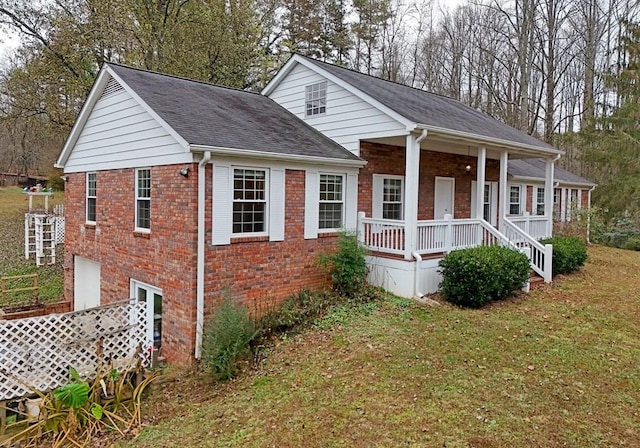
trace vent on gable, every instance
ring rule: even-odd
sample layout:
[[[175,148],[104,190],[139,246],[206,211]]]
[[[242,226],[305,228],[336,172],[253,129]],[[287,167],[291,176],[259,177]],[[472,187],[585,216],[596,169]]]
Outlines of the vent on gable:
[[[110,78],[105,87],[103,91],[102,95],[100,99],[104,99],[114,95],[124,90],[124,89],[114,78]]]

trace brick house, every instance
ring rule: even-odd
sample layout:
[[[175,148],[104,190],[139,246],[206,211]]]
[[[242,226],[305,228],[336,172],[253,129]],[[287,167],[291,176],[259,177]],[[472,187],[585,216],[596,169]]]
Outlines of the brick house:
[[[498,242],[517,247],[529,256],[533,270],[547,282],[551,281],[552,248],[539,243],[537,239],[551,235],[553,230],[553,196],[555,181],[554,164],[563,152],[453,99],[353,71],[296,54],[292,56],[265,88],[262,93],[280,104],[302,120],[368,162],[360,171],[358,194],[358,233],[363,243],[371,250],[368,260],[370,267],[369,281],[402,296],[417,296],[436,291],[439,283],[438,264],[444,253],[454,249]],[[536,215],[531,217],[531,205],[527,201],[530,180],[532,193],[536,186]],[[527,165],[535,159],[535,172],[527,179],[516,169]]]
[[[257,313],[305,287],[322,288],[330,285],[327,275],[314,264],[318,255],[333,246],[337,229],[356,227],[357,174],[366,162],[308,126],[273,101],[261,95],[110,64],[103,67],[56,163],[66,175],[65,297],[73,302],[76,310],[131,298],[148,303],[148,339],[170,363],[185,363],[200,356],[203,317],[227,292]]]

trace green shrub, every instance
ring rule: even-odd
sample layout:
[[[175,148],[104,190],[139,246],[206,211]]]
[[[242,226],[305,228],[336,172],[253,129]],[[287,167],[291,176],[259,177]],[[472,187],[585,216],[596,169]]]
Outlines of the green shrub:
[[[623,247],[624,249],[636,251],[640,251],[640,237],[630,237],[625,243]]]
[[[640,229],[637,228],[637,225],[634,221],[627,217],[619,217],[614,220],[612,226],[605,231],[602,231],[596,234],[593,241],[609,246],[632,250],[637,250],[638,245],[634,240],[640,239]]]
[[[440,271],[443,277],[440,287],[440,291],[446,300],[457,305],[469,307],[480,307],[493,300],[501,300],[513,294],[524,285],[530,276],[530,266],[528,258],[523,254],[514,250],[498,246],[483,246],[450,252],[440,262]]]
[[[333,254],[321,256],[319,260],[321,264],[329,267],[331,273],[334,288],[338,293],[343,294],[349,297],[355,296],[365,283],[367,272],[367,268],[365,258],[366,250],[358,241],[355,234],[348,232],[341,232],[338,239],[338,248]]]
[[[552,270],[554,276],[560,274],[569,273],[577,270],[583,266],[587,259],[587,252],[586,245],[583,241],[576,237],[555,237],[541,240],[542,244],[553,244],[553,261]]]
[[[289,296],[281,306],[265,314],[260,320],[258,325],[262,336],[267,337],[272,334],[284,333],[303,326],[313,321],[324,313],[327,308],[338,302],[338,297],[333,294],[313,291],[305,289],[296,294]]]
[[[216,380],[227,380],[234,377],[237,373],[239,361],[250,352],[250,344],[257,334],[253,318],[249,314],[245,307],[234,303],[227,296],[221,305],[217,307],[205,326],[203,338],[203,348],[202,358],[204,365]]]

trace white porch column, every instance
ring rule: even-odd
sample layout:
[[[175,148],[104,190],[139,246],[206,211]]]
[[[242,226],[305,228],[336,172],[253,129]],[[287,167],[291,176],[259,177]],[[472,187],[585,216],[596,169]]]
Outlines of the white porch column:
[[[545,166],[545,181],[544,212],[546,219],[546,236],[551,237],[553,233],[553,191],[554,169],[555,159],[547,159]]]
[[[405,187],[404,218],[405,226],[404,233],[405,241],[404,254],[404,258],[408,260],[412,259],[412,253],[416,247],[417,222],[418,210],[419,169],[420,159],[420,142],[426,135],[418,137],[410,133],[406,138],[405,171]]]
[[[500,166],[499,189],[499,228],[502,232],[504,229],[504,220],[507,214],[507,209],[509,201],[507,196],[508,192],[507,185],[508,152],[506,150],[501,152],[500,157]]]
[[[476,219],[483,219],[484,203],[485,177],[486,177],[486,148],[481,146],[478,150],[477,163],[477,169],[476,204]]]

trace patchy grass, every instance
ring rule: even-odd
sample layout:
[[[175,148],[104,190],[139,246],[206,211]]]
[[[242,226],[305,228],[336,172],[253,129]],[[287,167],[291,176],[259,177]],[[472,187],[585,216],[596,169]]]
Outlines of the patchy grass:
[[[577,274],[558,278],[553,286],[478,310],[460,309],[447,304],[429,309],[396,297],[346,312],[341,306],[308,332],[282,341],[259,368],[234,381],[216,386],[199,373],[169,375],[147,402],[148,427],[132,441],[120,442],[119,447],[371,447],[378,446],[515,447],[577,447],[636,446],[640,436],[640,374],[638,370],[640,313],[640,253],[593,246],[587,266]]]
[[[37,273],[39,277],[39,294],[42,302],[55,302],[63,297],[63,271],[62,267],[63,251],[59,246],[58,255],[59,261],[53,266],[36,267],[34,258],[24,260],[24,215],[28,210],[28,201],[27,197],[20,188],[12,187],[8,188],[0,188],[0,276],[11,276]],[[49,202],[50,207],[63,202],[65,193],[57,192]],[[43,198],[34,198],[34,206],[42,202]],[[31,286],[30,281],[24,281],[20,286]],[[9,299],[15,299],[14,295]]]

